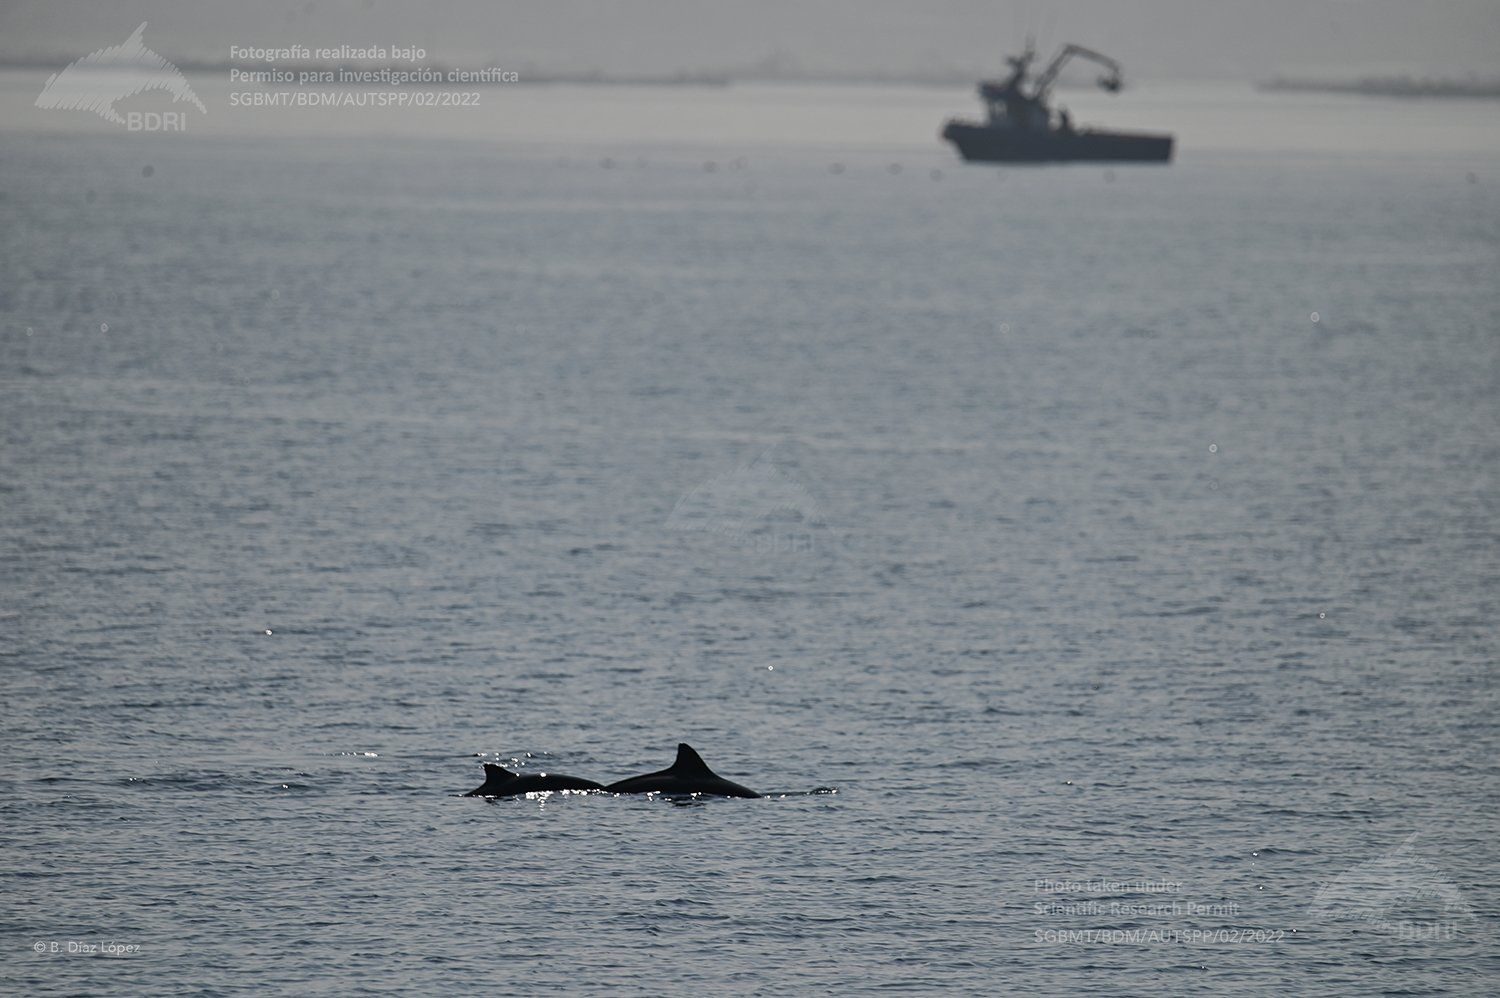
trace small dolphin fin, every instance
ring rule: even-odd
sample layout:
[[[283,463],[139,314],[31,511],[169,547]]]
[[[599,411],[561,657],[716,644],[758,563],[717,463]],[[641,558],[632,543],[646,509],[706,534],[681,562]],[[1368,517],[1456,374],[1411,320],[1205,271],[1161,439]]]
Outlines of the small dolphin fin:
[[[143,21],[131,34],[124,44],[128,45],[132,42],[143,43],[143,34],[148,22]]]
[[[490,763],[482,763],[485,774],[485,781],[481,786],[464,794],[465,797],[497,796],[502,788],[516,778],[515,774],[498,765]]]
[[[693,748],[685,743],[679,743],[676,760],[671,768],[672,773],[693,773],[714,775],[707,765]]]

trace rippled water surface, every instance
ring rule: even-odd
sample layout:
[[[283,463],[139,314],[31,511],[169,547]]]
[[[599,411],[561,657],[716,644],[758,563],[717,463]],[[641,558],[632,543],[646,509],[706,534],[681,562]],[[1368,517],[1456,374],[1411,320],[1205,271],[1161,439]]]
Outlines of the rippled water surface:
[[[815,138],[590,142],[457,135],[413,141],[289,134],[152,136],[10,129],[0,142],[0,897],[0,981],[8,993],[418,990],[698,992],[951,991],[1479,994],[1497,988],[1496,468],[1500,390],[1500,156],[1457,146],[1382,156],[1332,147],[1274,153],[1205,138],[1169,168],[966,169],[932,139],[938,120],[902,145],[820,144]],[[493,802],[465,797],[487,760],[608,780],[664,767],[685,740],[723,775],[774,796],[696,803],[575,795]],[[808,91],[829,119],[869,112],[864,92]],[[598,91],[608,119],[657,99]],[[67,953],[70,942],[139,947],[121,955]],[[1490,105],[1449,122],[1493,127]]]

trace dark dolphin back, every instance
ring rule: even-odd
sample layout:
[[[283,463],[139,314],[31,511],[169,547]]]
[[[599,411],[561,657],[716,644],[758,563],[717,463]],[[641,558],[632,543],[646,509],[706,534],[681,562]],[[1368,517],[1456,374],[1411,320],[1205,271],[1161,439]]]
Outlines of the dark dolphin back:
[[[568,790],[603,790],[602,785],[594,781],[562,774],[550,774],[546,773],[522,775],[513,773],[498,765],[485,763],[486,781],[481,787],[469,792],[464,796],[512,796],[534,792]]]
[[[533,779],[538,783],[527,790],[603,790],[603,785],[595,781],[561,774],[541,774]]]
[[[625,779],[605,787],[606,791],[618,793],[645,793],[654,792],[688,794],[693,793],[746,798],[755,798],[761,796],[754,791],[724,779],[713,772],[693,748],[685,743],[680,743],[675,763],[665,770]]]

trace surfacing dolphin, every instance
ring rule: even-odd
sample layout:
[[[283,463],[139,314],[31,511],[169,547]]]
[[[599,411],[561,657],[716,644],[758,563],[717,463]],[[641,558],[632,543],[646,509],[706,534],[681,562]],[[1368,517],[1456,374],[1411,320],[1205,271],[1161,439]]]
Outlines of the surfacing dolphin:
[[[659,792],[669,794],[694,794],[746,798],[760,798],[761,794],[719,776],[712,771],[693,748],[680,742],[675,763],[667,769],[622,780],[604,787],[607,792],[623,794]]]
[[[515,796],[533,792],[569,790],[581,791],[603,789],[602,785],[590,780],[559,774],[540,773],[523,775],[514,773],[498,765],[486,763],[484,767],[486,779],[483,785],[463,795],[467,796],[496,797]]]

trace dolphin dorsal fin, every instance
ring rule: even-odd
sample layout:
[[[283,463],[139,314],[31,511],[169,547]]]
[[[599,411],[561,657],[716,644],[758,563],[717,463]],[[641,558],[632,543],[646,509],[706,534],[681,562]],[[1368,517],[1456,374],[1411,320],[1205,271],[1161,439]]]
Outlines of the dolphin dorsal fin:
[[[679,743],[676,760],[671,768],[671,771],[681,773],[699,773],[712,775],[712,771],[693,748],[685,743]]]
[[[143,44],[143,34],[148,22],[143,21],[129,36],[124,44],[128,45],[132,43]]]
[[[488,763],[483,764],[487,779],[513,779],[517,776],[503,767],[496,764]]]

